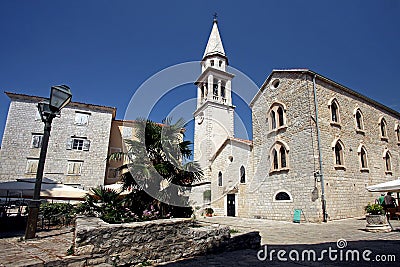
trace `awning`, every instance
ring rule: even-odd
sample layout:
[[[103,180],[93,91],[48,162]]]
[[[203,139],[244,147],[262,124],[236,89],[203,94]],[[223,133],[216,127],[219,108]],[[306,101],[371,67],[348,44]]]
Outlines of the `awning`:
[[[400,177],[399,179],[387,182],[374,185],[366,187],[367,190],[371,192],[400,192]]]
[[[48,178],[43,178],[41,187],[40,198],[53,199],[76,200],[83,200],[88,192],[84,190],[63,184]],[[35,179],[25,179],[21,178],[16,181],[9,181],[0,183],[0,197],[27,198],[32,198],[34,190],[35,184]]]

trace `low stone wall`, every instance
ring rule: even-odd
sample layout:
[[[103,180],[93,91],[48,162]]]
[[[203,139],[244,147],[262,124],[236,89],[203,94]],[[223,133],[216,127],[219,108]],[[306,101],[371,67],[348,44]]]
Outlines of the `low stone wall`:
[[[98,218],[90,217],[77,217],[76,222],[74,244],[74,254],[80,256],[87,256],[91,264],[108,263],[114,265],[119,265],[136,264],[146,262],[153,262],[155,263],[171,261],[183,258],[229,250],[256,248],[260,246],[261,237],[258,232],[254,232],[236,236],[232,238],[230,236],[229,228],[217,225],[198,227],[193,227],[193,223],[191,219],[169,219],[141,222],[137,222],[126,224],[108,224]]]

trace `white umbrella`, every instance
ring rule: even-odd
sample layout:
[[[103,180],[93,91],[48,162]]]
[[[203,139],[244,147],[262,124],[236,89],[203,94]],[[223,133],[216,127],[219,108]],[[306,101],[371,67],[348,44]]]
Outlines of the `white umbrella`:
[[[56,181],[47,178],[43,178],[40,195],[41,198],[57,199],[74,200],[82,200],[88,192],[84,190],[70,186],[59,183]],[[0,197],[9,197],[28,198],[32,198],[34,190],[35,184],[35,179],[17,179],[17,181],[12,181],[4,182],[0,183]]]
[[[115,191],[121,195],[127,195],[132,192],[132,190],[128,188],[127,190],[123,190],[123,184],[121,183],[116,183],[114,184],[105,185],[104,187],[105,189],[109,189]]]
[[[367,190],[371,192],[400,192],[400,177],[399,179],[387,182],[374,185],[366,187]]]

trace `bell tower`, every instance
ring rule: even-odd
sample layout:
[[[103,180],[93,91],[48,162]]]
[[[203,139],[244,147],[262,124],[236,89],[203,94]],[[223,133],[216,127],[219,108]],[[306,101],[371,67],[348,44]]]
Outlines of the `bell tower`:
[[[232,97],[231,82],[234,76],[233,74],[227,72],[228,59],[225,53],[218,27],[218,20],[214,18],[212,28],[201,63],[201,73],[196,82],[197,90],[197,108],[193,115],[195,120],[194,139],[194,160],[199,163],[204,173],[204,179],[201,183],[210,182],[211,176],[210,165],[212,157],[221,146],[226,139],[234,136],[234,107],[232,104]]]

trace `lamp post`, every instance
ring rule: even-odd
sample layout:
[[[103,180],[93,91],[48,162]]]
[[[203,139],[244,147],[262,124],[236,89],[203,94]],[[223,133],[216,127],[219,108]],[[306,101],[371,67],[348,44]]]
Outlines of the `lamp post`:
[[[65,85],[61,85],[59,86],[52,86],[51,89],[50,100],[38,103],[38,108],[41,118],[42,122],[45,124],[39,161],[36,176],[35,186],[34,191],[33,198],[29,204],[29,212],[27,221],[27,225],[25,235],[25,239],[30,239],[36,236],[37,223],[40,203],[40,196],[41,186],[43,175],[44,167],[47,151],[48,143],[50,135],[51,127],[52,122],[55,117],[60,114],[61,109],[67,105],[71,101],[72,95],[69,87]]]

